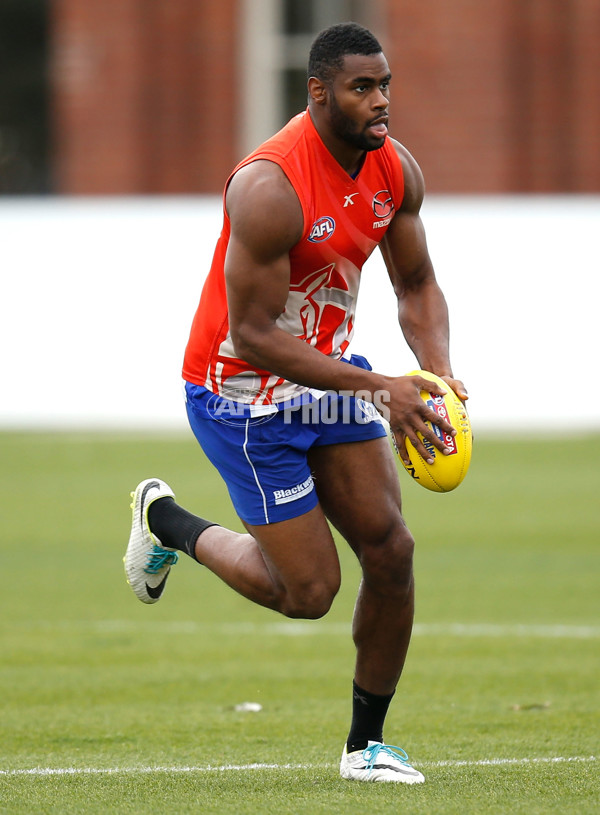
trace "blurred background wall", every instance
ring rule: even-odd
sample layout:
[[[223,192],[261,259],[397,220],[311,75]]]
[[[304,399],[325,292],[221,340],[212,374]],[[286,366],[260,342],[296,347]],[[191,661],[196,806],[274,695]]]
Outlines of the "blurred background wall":
[[[306,105],[305,65],[309,45],[317,31],[334,22],[351,18],[373,28],[383,44],[393,72],[392,132],[414,152],[425,169],[429,192],[472,193],[533,192],[592,192],[600,190],[600,2],[592,0],[333,0],[0,0],[0,190],[10,193],[118,194],[163,193],[216,193],[234,163]]]
[[[423,212],[432,256],[451,309],[453,366],[472,391],[471,414],[477,427],[581,431],[600,429],[600,381],[597,371],[597,305],[600,300],[600,0],[277,0],[0,0],[0,427],[185,426],[179,379],[184,345],[219,228],[221,189],[234,164],[306,105],[306,60],[315,33],[330,24],[352,18],[370,27],[381,40],[393,71],[391,133],[410,148],[424,170],[428,191]],[[365,266],[354,347],[384,373],[401,374],[415,366],[396,325],[395,304],[378,252]]]

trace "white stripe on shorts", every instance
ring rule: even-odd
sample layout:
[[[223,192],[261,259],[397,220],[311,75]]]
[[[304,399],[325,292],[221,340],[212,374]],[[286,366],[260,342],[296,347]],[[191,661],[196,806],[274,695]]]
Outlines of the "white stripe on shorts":
[[[246,419],[245,439],[243,447],[245,456],[253,472],[254,478],[258,488],[262,496],[265,519],[265,523],[269,523],[269,519],[266,496],[261,485],[256,471],[247,451],[248,437],[249,426],[251,419]]]

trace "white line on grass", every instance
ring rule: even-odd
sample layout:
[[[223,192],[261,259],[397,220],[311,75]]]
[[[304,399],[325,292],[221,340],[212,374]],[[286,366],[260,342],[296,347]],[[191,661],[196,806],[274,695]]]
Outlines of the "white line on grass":
[[[44,621],[28,624],[30,628],[93,632],[105,634],[116,633],[160,633],[170,635],[194,635],[212,633],[217,635],[250,636],[280,635],[289,637],[318,635],[349,636],[351,628],[350,623],[312,621],[261,623],[239,621],[234,623],[205,623],[189,620],[173,622],[161,621],[148,622],[123,620],[93,620],[89,621],[63,621],[50,623]],[[505,637],[584,640],[600,638],[600,625],[538,624],[455,623],[416,623],[413,630],[414,636],[475,637]]]
[[[197,766],[166,767],[162,766],[99,768],[83,767],[14,769],[0,770],[0,776],[35,776],[102,775],[123,774],[128,775],[170,773],[209,773],[242,772],[257,770],[310,770],[334,768],[338,764],[283,764],[251,763],[241,765]],[[597,756],[559,756],[557,757],[517,758],[498,758],[475,760],[446,760],[434,762],[420,762],[417,766],[427,768],[533,765],[539,764],[588,763],[599,761]]]
[[[600,627],[591,625],[539,624],[496,624],[474,623],[469,624],[455,623],[447,623],[437,624],[415,624],[414,633],[418,635],[468,637],[523,637],[542,638],[591,639],[600,637]]]

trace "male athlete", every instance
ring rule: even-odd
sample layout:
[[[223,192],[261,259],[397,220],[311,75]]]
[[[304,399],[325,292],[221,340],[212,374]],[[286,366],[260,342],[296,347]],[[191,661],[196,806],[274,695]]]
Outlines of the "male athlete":
[[[339,768],[344,779],[421,783],[424,779],[401,749],[383,744],[384,720],[404,664],[412,629],[414,599],[412,564],[413,540],[402,517],[397,468],[380,414],[386,414],[400,454],[406,457],[405,438],[409,438],[426,460],[433,461],[418,433],[442,454],[449,452],[425,420],[454,435],[454,429],[425,406],[419,391],[444,392],[419,377],[392,377],[373,372],[363,358],[346,354],[352,336],[361,267],[379,244],[397,298],[400,327],[421,368],[440,375],[463,401],[467,396],[463,383],[454,379],[449,359],[447,306],[432,269],[419,212],[425,190],[419,167],[406,149],[387,135],[390,71],[380,45],[370,32],[351,22],[325,29],[314,42],[309,58],[308,108],[237,166],[224,187],[224,223],[194,321],[183,364],[188,416],[197,439],[226,482],[233,503],[247,531],[239,534],[193,515],[175,503],[172,489],[159,479],[146,479],[133,492],[133,526],[125,560],[127,578],[138,598],[149,604],[159,600],[179,550],[188,554],[248,599],[293,618],[319,618],[326,614],[340,586],[340,566],[329,522],[343,535],[360,562],[363,574],[352,624],[356,653],[351,724]]]

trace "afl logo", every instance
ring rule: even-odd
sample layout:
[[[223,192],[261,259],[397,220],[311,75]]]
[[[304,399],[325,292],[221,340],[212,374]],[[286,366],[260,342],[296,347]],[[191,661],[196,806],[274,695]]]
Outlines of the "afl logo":
[[[377,192],[374,196],[372,206],[374,214],[380,219],[388,217],[394,209],[392,197],[389,190],[385,189]]]
[[[333,235],[335,228],[335,221],[330,216],[323,216],[313,223],[308,239],[311,242],[322,242],[328,240]]]

